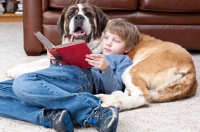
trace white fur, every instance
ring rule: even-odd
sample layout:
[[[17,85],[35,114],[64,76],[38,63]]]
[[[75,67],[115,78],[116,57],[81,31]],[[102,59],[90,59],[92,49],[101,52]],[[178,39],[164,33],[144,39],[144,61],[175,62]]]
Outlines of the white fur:
[[[84,15],[83,8],[82,4],[77,4],[77,5],[79,9],[78,15],[79,13],[81,15],[85,18],[83,24],[83,29],[88,36],[92,31],[91,25],[87,17]],[[74,20],[76,16],[76,14],[71,20],[69,26],[70,27],[69,30],[69,34],[73,34],[73,33],[75,29],[74,30],[75,26],[74,28],[74,21],[76,20]]]
[[[79,6],[79,10],[78,14],[80,14],[85,18],[84,21],[83,26],[83,30],[86,31],[87,36],[88,35],[92,32],[92,28],[88,18],[84,15],[83,8],[84,8],[82,4],[77,4],[78,8]]]
[[[9,69],[6,73],[8,77],[13,78],[17,77],[22,74],[30,72],[32,72],[47,68],[50,64],[50,60],[47,58],[43,58],[45,59],[42,59],[35,61],[23,64],[20,64],[13,68]]]

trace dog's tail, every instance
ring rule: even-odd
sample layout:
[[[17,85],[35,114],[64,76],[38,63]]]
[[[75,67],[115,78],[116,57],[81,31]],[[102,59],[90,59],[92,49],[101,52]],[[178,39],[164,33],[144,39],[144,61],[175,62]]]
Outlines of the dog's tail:
[[[197,89],[198,83],[197,85],[196,75],[195,71],[191,71],[185,74],[179,79],[167,85],[162,88],[157,89],[153,90],[150,90],[151,100],[151,102],[157,103],[162,102],[167,102],[176,100],[192,96],[193,95],[194,95]]]

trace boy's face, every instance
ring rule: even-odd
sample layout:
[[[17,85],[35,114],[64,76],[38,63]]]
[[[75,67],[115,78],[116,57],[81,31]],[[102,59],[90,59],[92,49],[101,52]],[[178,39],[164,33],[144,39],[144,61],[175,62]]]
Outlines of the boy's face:
[[[128,52],[130,50],[126,50],[125,45],[126,47],[125,41],[120,38],[119,36],[112,34],[108,31],[106,31],[104,35],[104,37],[102,41],[102,53],[105,55],[119,54],[123,54]]]

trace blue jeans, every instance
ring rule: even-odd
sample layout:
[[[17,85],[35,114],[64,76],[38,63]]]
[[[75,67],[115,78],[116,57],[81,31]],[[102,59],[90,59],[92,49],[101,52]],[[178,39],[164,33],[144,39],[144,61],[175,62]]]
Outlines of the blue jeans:
[[[15,79],[2,82],[0,82],[0,116],[15,119],[27,121],[39,125],[43,125],[44,121],[44,110],[53,109],[65,109],[69,110],[72,119],[81,125],[86,126],[84,122],[90,115],[94,110],[101,106],[100,105],[101,101],[96,97],[92,93],[93,88],[94,84],[90,70],[82,69],[75,66],[70,66],[52,66],[46,69],[35,72],[24,74]]]

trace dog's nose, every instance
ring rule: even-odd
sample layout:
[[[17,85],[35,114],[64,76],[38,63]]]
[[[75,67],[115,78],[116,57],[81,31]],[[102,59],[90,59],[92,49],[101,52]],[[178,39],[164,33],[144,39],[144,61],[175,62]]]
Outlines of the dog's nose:
[[[81,21],[85,18],[81,15],[79,14],[75,16],[75,20],[80,21]]]
[[[75,19],[75,26],[78,27],[82,28],[83,24],[84,18],[82,15],[78,14],[79,15],[76,15],[74,19]]]

